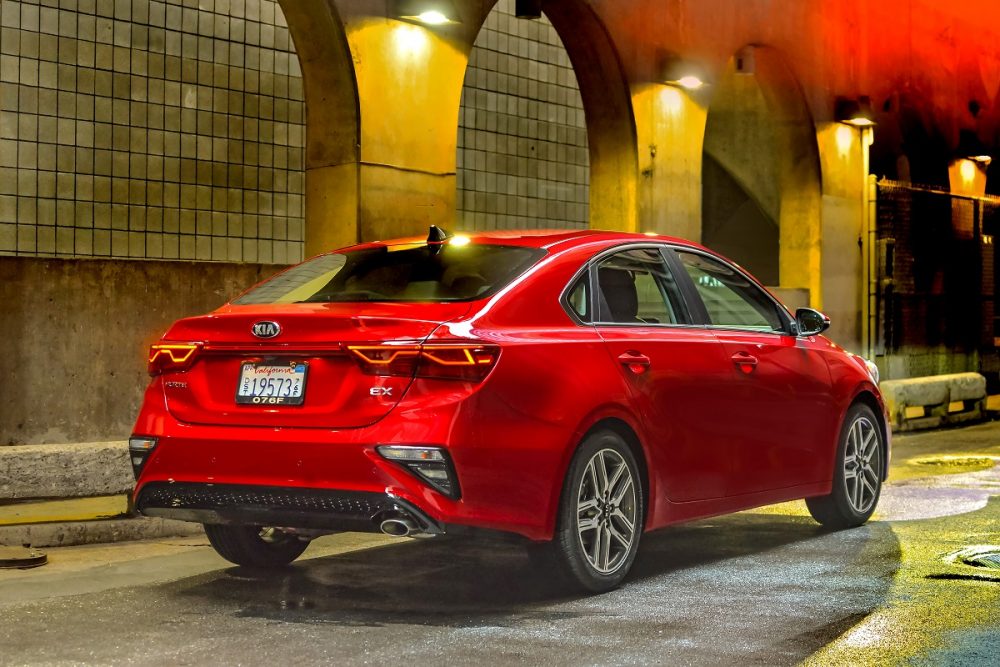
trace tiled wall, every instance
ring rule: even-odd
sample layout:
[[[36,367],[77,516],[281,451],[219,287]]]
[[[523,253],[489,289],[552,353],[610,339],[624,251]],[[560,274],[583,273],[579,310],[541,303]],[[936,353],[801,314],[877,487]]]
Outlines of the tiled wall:
[[[299,65],[280,9],[275,0],[0,0],[0,255],[186,259],[283,263],[300,260],[303,246],[303,192],[304,103]],[[581,227],[587,224],[589,167],[583,111],[573,72],[560,40],[547,20],[519,20],[513,17],[513,0],[500,0],[477,40],[466,79],[458,135],[458,228]]]
[[[0,254],[192,259],[283,263],[297,261],[302,255],[304,107],[299,67],[282,13],[273,0],[1,0],[0,5]]]
[[[589,160],[584,114],[575,76],[562,42],[547,19],[525,20],[514,17],[514,0],[501,0],[490,14],[473,48],[463,90],[458,139],[458,229],[587,227],[588,218]]]

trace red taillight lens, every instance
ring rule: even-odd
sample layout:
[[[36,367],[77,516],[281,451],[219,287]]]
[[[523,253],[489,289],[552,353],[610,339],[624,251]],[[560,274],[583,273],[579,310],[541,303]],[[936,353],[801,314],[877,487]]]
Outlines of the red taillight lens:
[[[420,353],[420,346],[416,345],[348,345],[347,350],[356,358],[363,372],[371,375],[390,376],[412,376]]]
[[[440,344],[423,346],[417,370],[417,377],[453,379],[477,382],[483,380],[496,364],[500,351],[499,345],[463,345]]]
[[[393,376],[413,376],[431,378],[463,380],[477,382],[483,380],[497,363],[500,347],[495,345],[443,344],[401,346],[397,345],[347,346],[348,351],[355,356],[363,372],[374,375]]]
[[[148,359],[148,371],[151,376],[155,376],[165,372],[187,370],[193,364],[201,343],[159,343],[151,346]]]

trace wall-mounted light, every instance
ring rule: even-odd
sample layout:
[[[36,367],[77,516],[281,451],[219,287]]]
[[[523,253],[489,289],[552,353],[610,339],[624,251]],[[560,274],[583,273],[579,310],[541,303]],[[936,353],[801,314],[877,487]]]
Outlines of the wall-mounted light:
[[[991,152],[988,148],[979,138],[975,131],[968,129],[961,129],[959,135],[959,140],[955,155],[956,159],[963,159],[970,160],[984,166],[988,166],[992,160]]]
[[[521,19],[540,19],[542,14],[541,7],[541,0],[516,0],[515,5],[515,17]]]
[[[459,15],[454,4],[451,0],[395,0],[393,14],[398,18],[408,21],[434,26],[459,23]]]
[[[835,116],[836,121],[860,128],[869,128],[877,125],[869,96],[860,96],[855,98],[838,97],[836,101]]]
[[[692,91],[700,89],[708,85],[708,79],[703,69],[695,63],[677,58],[668,58],[662,69],[662,81],[669,85]]]

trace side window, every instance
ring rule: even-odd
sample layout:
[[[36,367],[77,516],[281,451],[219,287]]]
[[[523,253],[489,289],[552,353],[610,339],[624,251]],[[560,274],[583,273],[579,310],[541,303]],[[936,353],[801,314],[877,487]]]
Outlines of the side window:
[[[694,284],[706,308],[712,325],[721,327],[771,331],[784,331],[784,322],[778,313],[776,304],[758,287],[741,274],[723,263],[700,254],[678,251],[678,256]]]
[[[644,324],[674,324],[687,322],[679,289],[657,249],[633,249],[620,252],[600,262],[597,269],[598,285],[598,319],[602,322]]]
[[[566,301],[569,306],[583,322],[589,322],[592,320],[590,311],[589,282],[590,274],[588,270],[578,279],[566,297]]]

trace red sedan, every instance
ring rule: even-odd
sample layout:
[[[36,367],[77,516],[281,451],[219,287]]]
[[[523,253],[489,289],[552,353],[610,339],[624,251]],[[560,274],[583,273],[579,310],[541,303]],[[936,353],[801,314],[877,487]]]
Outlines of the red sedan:
[[[596,592],[619,585],[633,563],[643,532],[688,520],[804,497],[818,522],[836,529],[862,525],[873,513],[888,466],[890,437],[875,366],[818,335],[830,324],[819,312],[801,307],[793,316],[741,268],[700,246],[679,239],[612,232],[503,233],[451,236],[433,227],[428,238],[363,244],[312,258],[252,288],[212,314],[177,321],[149,353],[150,384],[129,445],[137,480],[133,502],[141,514],[200,522],[218,553],[236,564],[274,567],[293,561],[317,535],[347,530],[405,535],[457,533],[472,528],[518,534],[575,584]]]

